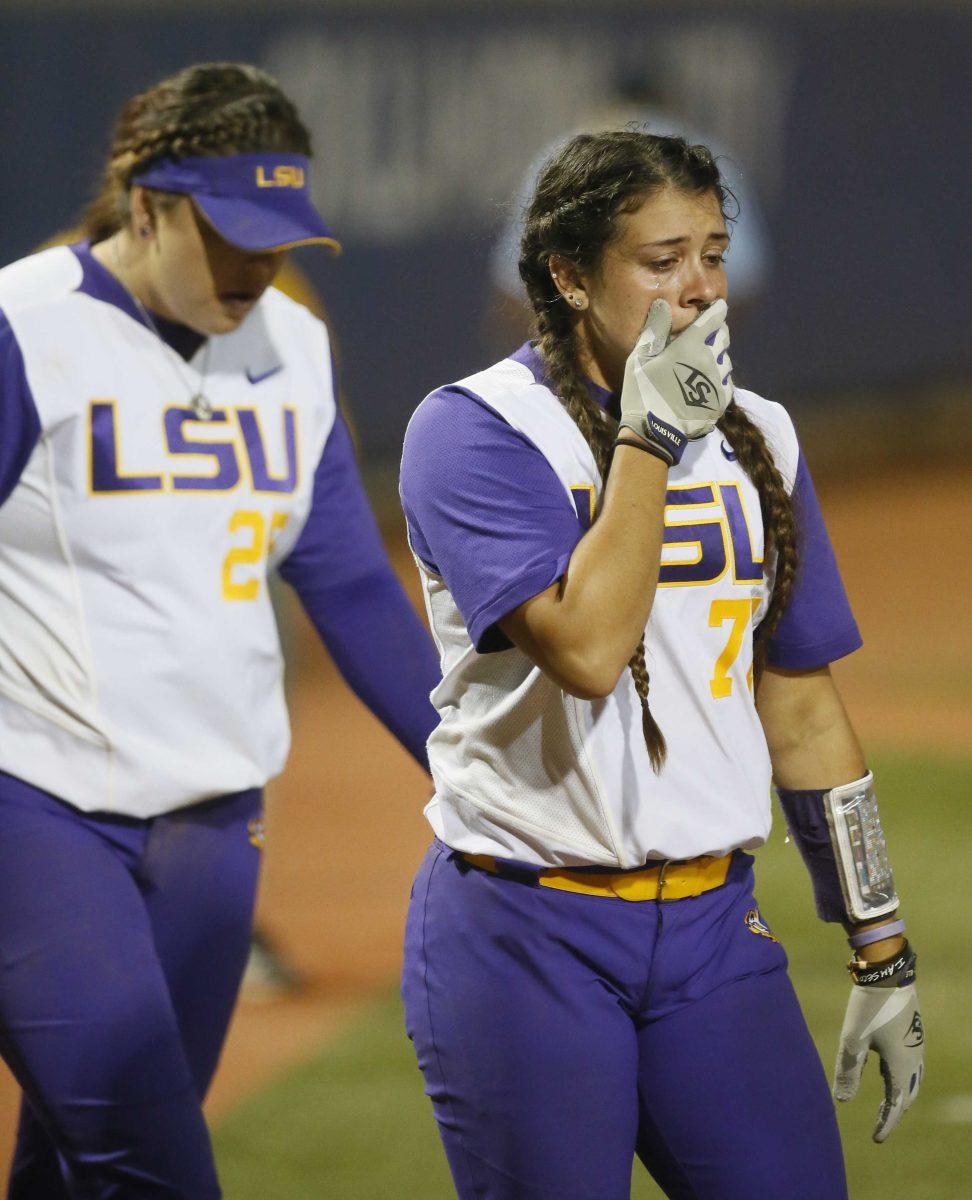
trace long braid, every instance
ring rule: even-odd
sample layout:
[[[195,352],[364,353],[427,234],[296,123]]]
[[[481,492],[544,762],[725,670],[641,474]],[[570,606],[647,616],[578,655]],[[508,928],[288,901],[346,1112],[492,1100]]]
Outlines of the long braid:
[[[663,733],[650,711],[649,700],[650,680],[647,666],[644,635],[642,636],[628,664],[642,707],[642,729],[650,761],[655,772],[659,772],[665,760],[667,749]]]
[[[99,186],[81,221],[85,234],[94,242],[105,240],[125,224],[128,212],[128,190],[133,176],[157,159],[267,151],[280,151],[310,154],[310,138],[293,105],[270,75],[247,64],[217,63],[190,66],[128,100],[118,119]]]
[[[758,491],[765,537],[764,563],[769,564],[771,553],[775,554],[775,578],[767,612],[757,631],[754,643],[753,680],[757,689],[766,661],[769,640],[787,606],[795,579],[798,565],[797,529],[793,503],[762,432],[734,400],[718,423],[719,429],[724,433],[741,465]]]
[[[616,425],[591,395],[576,365],[573,334],[569,327],[566,331],[557,330],[551,314],[544,314],[538,321],[538,348],[558,398],[578,427],[590,448],[602,480],[606,481],[616,434]]]

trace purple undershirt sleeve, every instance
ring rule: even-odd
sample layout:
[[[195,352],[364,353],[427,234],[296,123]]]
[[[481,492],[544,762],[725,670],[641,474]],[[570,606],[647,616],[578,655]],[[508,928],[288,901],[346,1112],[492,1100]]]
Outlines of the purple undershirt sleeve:
[[[339,412],[326,443],[314,478],[312,507],[298,541],[278,571],[293,588],[348,685],[427,771],[426,740],[439,719],[428,695],[441,679],[434,645],[392,569],[359,475],[348,427]]]
[[[16,486],[37,443],[41,430],[40,419],[27,382],[22,354],[13,332],[4,314],[0,311],[0,506],[4,503]]]
[[[824,922],[840,922],[848,920],[836,859],[824,808],[824,792],[820,790],[795,790],[776,788],[788,827],[811,877],[817,914]]]
[[[525,601],[543,591],[563,575],[583,529],[575,506],[547,459],[525,435],[516,430],[475,394],[452,386],[428,396],[410,421],[403,452],[400,488],[412,548],[429,569],[441,576],[459,609],[474,646],[481,653],[508,649],[511,644],[495,624]]]
[[[851,653],[861,646],[862,640],[847,597],[808,469],[801,451],[793,495],[798,530],[800,563],[788,605],[768,645],[768,663],[774,666],[798,670],[820,667]]]

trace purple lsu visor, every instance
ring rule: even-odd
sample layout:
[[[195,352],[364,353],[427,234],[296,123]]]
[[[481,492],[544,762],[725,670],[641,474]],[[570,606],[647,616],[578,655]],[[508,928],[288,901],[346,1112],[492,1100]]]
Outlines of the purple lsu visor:
[[[131,183],[149,188],[190,195],[203,215],[224,239],[242,250],[253,252],[288,249],[295,246],[318,243],[340,252],[341,247],[309,199],[309,158],[297,154],[264,152],[222,156],[202,156],[159,160],[132,177]]]

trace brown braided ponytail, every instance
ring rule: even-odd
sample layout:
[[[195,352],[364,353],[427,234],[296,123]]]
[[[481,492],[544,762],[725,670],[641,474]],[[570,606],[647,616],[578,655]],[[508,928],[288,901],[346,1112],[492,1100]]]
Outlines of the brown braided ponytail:
[[[753,678],[757,689],[765,663],[769,640],[788,604],[798,565],[797,529],[792,500],[762,432],[737,403],[732,401],[718,423],[743,468],[758,491],[765,537],[764,562],[769,562],[771,554],[775,553],[775,575],[769,606],[755,636]]]
[[[82,216],[82,229],[92,243],[106,239],[123,227],[128,217],[128,194],[131,178],[157,159],[274,151],[310,155],[310,138],[293,105],[270,74],[248,64],[214,63],[189,66],[128,100],[117,119],[98,190]]]
[[[579,273],[590,274],[598,267],[605,249],[619,233],[619,218],[639,208],[650,195],[666,185],[692,194],[715,193],[724,213],[731,195],[722,183],[712,155],[705,147],[688,145],[684,140],[627,130],[574,136],[542,170],[526,218],[519,267],[536,318],[538,347],[554,390],[587,441],[604,482],[609,472],[616,427],[592,395],[580,365],[572,317],[551,275],[550,260],[556,255],[570,262]],[[796,569],[797,555],[792,503],[762,433],[734,402],[718,424],[758,491],[766,539],[766,561],[771,550],[776,553],[776,574],[769,610],[757,634],[754,673],[757,682],[764,662],[767,640],[786,607]],[[666,757],[664,737],[649,708],[650,681],[642,639],[628,664],[642,707],[645,744],[656,773]]]

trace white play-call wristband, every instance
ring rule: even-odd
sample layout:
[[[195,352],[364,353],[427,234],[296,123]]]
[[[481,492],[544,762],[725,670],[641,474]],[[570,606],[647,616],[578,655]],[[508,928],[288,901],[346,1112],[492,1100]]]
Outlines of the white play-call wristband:
[[[891,913],[899,906],[873,785],[873,774],[869,772],[862,778],[824,793],[824,809],[834,848],[840,882],[848,915],[855,921],[871,920]]]

